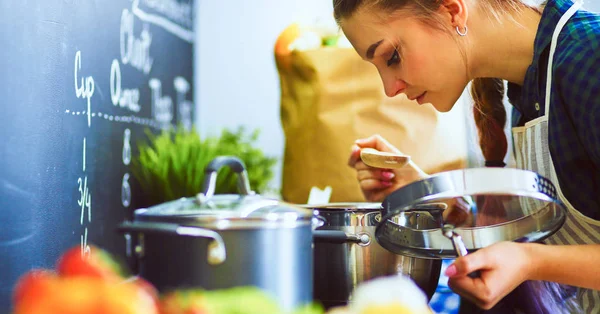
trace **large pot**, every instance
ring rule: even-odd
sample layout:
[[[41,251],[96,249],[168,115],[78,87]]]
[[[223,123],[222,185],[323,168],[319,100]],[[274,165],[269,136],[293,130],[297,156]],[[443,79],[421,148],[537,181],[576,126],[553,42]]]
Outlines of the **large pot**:
[[[322,205],[305,205],[304,207],[313,209],[321,225],[316,232],[330,231],[337,232],[341,231],[353,238],[368,240],[360,242],[349,242],[327,243],[315,234],[314,249],[314,299],[319,301],[327,308],[347,304],[350,300],[352,291],[360,283],[377,277],[402,274],[409,277],[431,298],[437,287],[441,266],[441,260],[417,258],[394,254],[380,246],[375,239],[375,231],[377,226],[381,221],[381,203],[334,203]],[[413,217],[406,223],[418,229],[438,228],[442,210],[436,211],[437,206],[433,204],[421,209],[415,208]]]
[[[177,288],[200,287],[208,290],[228,288],[238,286],[256,286],[271,294],[280,304],[283,309],[290,310],[312,301],[313,273],[312,229],[313,211],[262,197],[251,192],[242,162],[233,157],[218,157],[206,168],[205,191],[194,198],[186,198],[135,211],[134,221],[121,224],[120,231],[128,235],[137,237],[138,243],[132,251],[136,253],[139,275],[153,284],[162,292]],[[240,195],[213,195],[218,169],[225,165],[231,167],[240,177]]]

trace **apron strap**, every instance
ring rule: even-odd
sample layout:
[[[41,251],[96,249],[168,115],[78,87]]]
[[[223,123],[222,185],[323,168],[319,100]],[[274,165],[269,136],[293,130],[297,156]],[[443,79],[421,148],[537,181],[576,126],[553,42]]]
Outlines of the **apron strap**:
[[[560,33],[570,18],[575,14],[577,10],[581,8],[583,1],[581,0],[576,0],[575,2],[560,19],[554,31],[552,38],[549,57],[548,63],[547,74],[546,86],[545,105],[545,115],[546,119],[549,119],[549,112],[551,97],[552,69],[554,56],[557,46],[558,42],[558,38]]]

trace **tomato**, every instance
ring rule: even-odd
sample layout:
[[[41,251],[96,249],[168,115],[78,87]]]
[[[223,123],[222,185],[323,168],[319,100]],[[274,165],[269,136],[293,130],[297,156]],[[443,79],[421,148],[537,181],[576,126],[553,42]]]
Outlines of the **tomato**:
[[[42,269],[36,269],[25,274],[18,280],[13,293],[13,301],[16,303],[26,298],[30,297],[35,298],[51,290],[55,279],[57,275],[50,271]]]
[[[122,277],[118,263],[107,253],[100,249],[92,247],[89,255],[82,257],[79,246],[69,250],[63,254],[57,263],[57,273],[47,270],[32,270],[21,277],[15,287],[13,296],[14,304],[14,314],[119,314],[158,314],[159,297],[158,292],[150,283],[143,279],[135,277],[130,280],[126,280]]]
[[[90,251],[88,255],[82,255],[80,247],[78,246],[70,249],[62,255],[57,264],[57,270],[59,275],[65,277],[83,276],[86,277],[98,278],[115,282],[123,281],[121,266],[106,252],[96,247],[90,247]]]

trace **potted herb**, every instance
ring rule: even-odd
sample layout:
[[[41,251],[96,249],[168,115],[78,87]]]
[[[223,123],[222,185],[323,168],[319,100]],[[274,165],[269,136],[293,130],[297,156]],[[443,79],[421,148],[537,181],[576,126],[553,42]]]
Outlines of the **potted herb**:
[[[277,161],[277,158],[266,156],[255,144],[259,134],[259,129],[249,133],[243,126],[233,131],[224,129],[219,136],[212,136],[202,139],[194,127],[190,132],[180,127],[163,131],[159,134],[153,134],[147,130],[148,140],[141,142],[138,146],[138,154],[132,161],[132,172],[138,181],[146,197],[145,202],[156,204],[180,198],[193,196],[202,191],[204,179],[204,169],[215,157],[228,155],[237,157],[245,163],[251,188],[258,193],[262,193],[268,188],[268,184],[275,174],[273,168]],[[218,172],[216,190],[216,194],[237,193],[237,175],[226,167]]]

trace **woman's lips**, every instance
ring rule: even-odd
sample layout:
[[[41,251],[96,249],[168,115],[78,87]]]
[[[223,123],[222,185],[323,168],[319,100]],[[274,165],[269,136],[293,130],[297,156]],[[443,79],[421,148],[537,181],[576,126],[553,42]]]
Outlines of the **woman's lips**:
[[[424,98],[427,92],[424,92],[416,98],[416,100],[421,106],[424,102]]]
[[[407,94],[407,98],[412,101],[418,100],[418,99],[423,97],[426,93],[427,92],[423,92],[423,93],[418,95],[414,97],[409,97]]]

